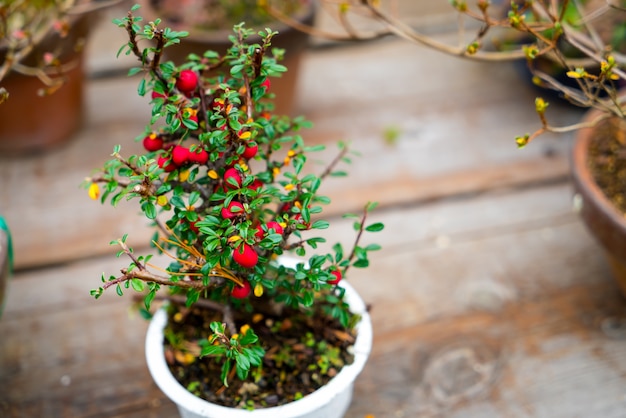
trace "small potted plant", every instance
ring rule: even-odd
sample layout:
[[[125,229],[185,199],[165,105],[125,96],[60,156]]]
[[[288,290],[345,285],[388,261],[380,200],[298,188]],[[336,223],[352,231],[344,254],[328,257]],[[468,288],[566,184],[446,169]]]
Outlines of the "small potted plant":
[[[13,0],[0,4],[0,151],[3,155],[39,152],[65,143],[78,128],[83,118],[84,49],[96,10],[112,5],[117,1],[78,0]]]
[[[145,147],[144,155],[125,155],[122,147],[116,147],[110,160],[83,183],[91,197],[114,205],[122,199],[135,199],[145,216],[157,229],[152,243],[155,251],[170,262],[159,267],[149,255],[138,255],[129,247],[126,236],[113,242],[130,262],[119,275],[103,276],[101,287],[91,292],[97,298],[107,289],[115,288],[120,295],[128,288],[142,293],[142,312],[151,317],[155,300],[166,301],[153,317],[146,342],[149,369],[161,389],[178,404],[182,415],[217,417],[261,416],[300,417],[341,417],[350,403],[352,384],[368,356],[372,339],[368,312],[362,300],[343,279],[351,269],[368,267],[368,253],[379,248],[377,244],[361,245],[363,233],[383,230],[382,223],[366,223],[367,214],[376,205],[367,203],[362,214],[345,216],[354,217],[355,237],[350,249],[336,243],[328,253],[315,252],[325,240],[315,233],[330,224],[319,217],[329,200],[318,192],[327,176],[342,175],[335,165],[348,158],[348,147],[341,146],[336,157],[319,176],[307,170],[308,155],[324,147],[307,147],[299,132],[309,124],[301,116],[294,119],[271,112],[272,79],[286,70],[270,52],[273,30],[260,31],[261,43],[248,43],[253,31],[238,23],[230,37],[232,45],[223,55],[210,50],[179,65],[162,59],[165,48],[175,47],[186,34],[159,26],[158,19],[143,26],[133,7],[126,17],[115,22],[128,32],[129,40],[120,51],[135,55],[141,63],[129,73],[142,76],[137,91],[151,99],[152,117],[138,137]]]

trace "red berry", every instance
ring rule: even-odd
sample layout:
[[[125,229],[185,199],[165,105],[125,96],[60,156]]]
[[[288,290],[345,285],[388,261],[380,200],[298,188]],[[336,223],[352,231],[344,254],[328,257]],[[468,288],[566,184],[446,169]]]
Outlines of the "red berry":
[[[332,279],[327,280],[328,285],[329,284],[333,284],[334,285],[340,282],[342,278],[342,275],[340,271],[336,269],[331,271],[330,270],[330,274],[335,277]]]
[[[233,189],[240,188],[242,183],[242,179],[241,175],[237,169],[232,167],[225,171],[224,176],[224,180],[227,187]]]
[[[193,92],[196,88],[198,84],[198,78],[197,74],[193,71],[187,69],[180,72],[177,78],[176,82],[176,86],[181,92],[185,93],[189,93]]]
[[[189,161],[202,165],[207,163],[209,158],[209,154],[206,150],[199,148],[197,149],[189,152]]]
[[[152,133],[144,138],[143,140],[143,144],[144,148],[148,151],[155,151],[159,150],[163,148],[163,139],[157,136],[156,134]]]
[[[267,78],[259,85],[263,87],[264,87],[267,92],[269,90],[271,86],[271,82],[269,78]]]
[[[304,225],[306,229],[309,229],[311,227],[311,223],[309,222],[305,222],[301,214],[299,213],[298,213],[292,218],[300,224]]]
[[[163,98],[163,99],[167,99],[167,95],[164,93],[159,93],[155,91],[152,91],[151,96],[152,99]]]
[[[189,228],[194,232],[197,234],[200,232],[199,228],[196,224],[199,220],[192,222],[189,223]]]
[[[173,148],[172,153],[172,160],[174,164],[178,166],[182,166],[186,164],[189,160],[189,149],[185,147],[178,145],[177,145]]]
[[[258,151],[258,145],[256,144],[252,144],[252,146],[249,142],[246,146],[243,153],[242,152],[241,156],[246,159],[250,159],[254,157],[257,153]]]
[[[270,221],[265,224],[266,225],[266,229],[268,232],[272,229],[273,229],[275,233],[283,235],[283,227],[278,222],[274,221]],[[266,235],[266,231],[263,229],[262,225],[258,225],[256,234],[255,235],[257,238],[261,239]]]
[[[248,185],[248,187],[249,189],[257,191],[263,186],[263,182],[262,181],[258,179],[254,179],[253,182]]]
[[[172,162],[170,158],[164,156],[160,156],[157,161],[158,166],[163,169],[167,172],[170,172],[176,169],[176,165]]]
[[[240,247],[235,249],[233,253],[233,258],[236,263],[245,268],[253,268],[257,264],[258,260],[258,256],[256,252],[253,247],[245,243]]]
[[[235,285],[231,292],[231,296],[237,299],[243,299],[249,296],[251,292],[251,286],[248,281],[244,281],[243,286]]]
[[[214,99],[212,104],[212,108],[217,110],[218,112],[224,109],[225,105],[224,104],[224,99],[219,98],[215,98],[217,99]]]
[[[223,207],[221,211],[222,217],[226,219],[232,219],[238,216],[240,216],[244,214],[244,208],[242,204],[240,202],[232,201],[227,207]]]

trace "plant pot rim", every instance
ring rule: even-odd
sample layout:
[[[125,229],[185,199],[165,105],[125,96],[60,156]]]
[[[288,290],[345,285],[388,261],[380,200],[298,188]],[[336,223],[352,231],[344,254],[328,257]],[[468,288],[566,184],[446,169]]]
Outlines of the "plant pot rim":
[[[167,365],[163,352],[163,330],[167,321],[167,314],[163,308],[158,310],[151,321],[147,331],[145,348],[148,368],[158,386],[171,400],[196,414],[210,413],[214,416],[234,418],[249,418],[253,412],[255,418],[299,417],[317,410],[320,406],[351,385],[362,370],[371,351],[373,335],[371,320],[365,304],[353,287],[344,280],[338,284],[346,290],[345,297],[353,313],[361,314],[361,321],[356,325],[357,337],[353,346],[354,360],[351,364],[343,367],[340,372],[325,385],[314,392],[296,401],[283,405],[250,411],[213,404],[194,395],[185,389],[172,375]],[[290,266],[301,260],[281,259],[281,263]]]

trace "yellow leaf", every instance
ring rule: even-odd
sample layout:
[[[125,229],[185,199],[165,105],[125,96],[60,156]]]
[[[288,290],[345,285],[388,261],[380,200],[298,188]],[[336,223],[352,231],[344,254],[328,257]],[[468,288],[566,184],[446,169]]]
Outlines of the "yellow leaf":
[[[228,238],[228,242],[233,243],[231,242],[235,242],[241,240],[241,237],[237,235],[234,235]]]
[[[258,297],[262,296],[264,291],[263,286],[259,283],[257,283],[254,288],[254,294],[257,298]]]
[[[164,195],[159,195],[157,199],[157,203],[159,206],[163,206],[167,205],[168,201],[167,197]]]
[[[568,77],[573,78],[577,78],[575,79],[582,78],[582,74],[576,71],[569,71],[566,73]]]
[[[238,135],[240,139],[247,139],[251,137],[251,132],[249,131],[245,131]]]
[[[188,352],[184,353],[178,350],[176,350],[175,352],[174,350],[175,357],[177,361],[184,365],[187,365],[192,364],[195,360],[195,356]]]
[[[181,182],[185,182],[189,178],[190,172],[190,170],[184,170],[179,173],[179,179]]]
[[[91,199],[96,200],[99,198],[100,194],[100,192],[99,187],[97,183],[91,183],[88,190],[88,194]]]
[[[209,178],[214,179],[218,179],[219,176],[215,170],[209,170],[207,174]]]
[[[240,333],[243,335],[245,335],[250,328],[251,327],[247,324],[244,324],[240,329]]]

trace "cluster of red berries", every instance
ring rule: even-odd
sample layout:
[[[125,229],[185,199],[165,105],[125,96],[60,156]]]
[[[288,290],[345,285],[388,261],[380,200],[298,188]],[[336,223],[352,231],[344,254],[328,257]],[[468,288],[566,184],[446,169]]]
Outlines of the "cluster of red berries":
[[[178,144],[170,138],[166,139],[157,133],[152,133],[143,138],[143,147],[150,152],[158,152],[157,159],[157,165],[166,172],[171,172],[194,164],[205,165],[209,163],[209,152],[201,144],[197,143],[188,147]],[[234,246],[232,258],[235,263],[244,268],[252,269],[258,264],[259,256],[254,246],[246,242],[239,242]],[[198,95],[199,84],[199,78],[197,73],[189,69],[180,71],[176,79],[175,88],[188,99]],[[230,167],[226,167],[222,175],[219,187],[224,191],[242,188],[244,179],[243,174],[233,163]],[[247,218],[245,205],[237,200],[232,200],[221,209],[221,217],[235,223],[243,221]],[[258,152],[258,146],[255,142],[247,140],[250,136],[244,128],[236,134],[240,144],[244,145],[240,155],[239,162],[243,164],[243,160],[247,161],[254,158]],[[283,235],[285,225],[275,221],[270,221],[256,226],[255,239],[258,243],[271,233]],[[242,286],[235,285],[231,292],[232,298],[247,298],[252,290],[249,282],[244,281]],[[183,105],[177,116],[182,120],[191,120],[198,124],[197,110]],[[224,100],[214,99],[211,107],[216,111],[220,112],[225,110]],[[341,274],[338,269],[329,272],[334,278],[326,282],[335,285],[341,280]],[[246,186],[251,189],[258,190],[263,184],[258,178]],[[152,99],[162,98],[167,100],[167,94],[152,91]],[[200,234],[197,222],[188,222],[189,229]],[[261,85],[267,91],[270,87],[270,82],[267,78]],[[300,213],[293,217],[303,223]],[[290,207],[282,207],[281,212],[287,211]],[[225,125],[220,129],[227,129]]]

